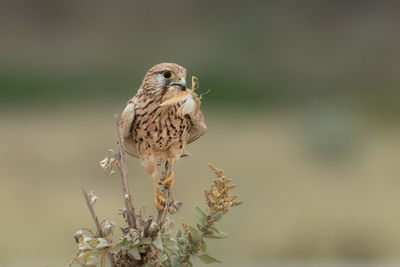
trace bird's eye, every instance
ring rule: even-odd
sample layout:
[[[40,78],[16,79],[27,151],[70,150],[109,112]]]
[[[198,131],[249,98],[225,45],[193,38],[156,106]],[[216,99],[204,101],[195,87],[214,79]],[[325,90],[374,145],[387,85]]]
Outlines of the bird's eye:
[[[162,72],[164,73],[162,74],[165,79],[169,80],[173,78],[173,76],[172,72],[168,71],[164,71],[166,72]]]

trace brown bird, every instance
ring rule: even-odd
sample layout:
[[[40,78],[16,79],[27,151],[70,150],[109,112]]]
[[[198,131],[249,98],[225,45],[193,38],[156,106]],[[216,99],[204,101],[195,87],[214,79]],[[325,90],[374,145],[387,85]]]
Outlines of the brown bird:
[[[124,138],[124,146],[127,153],[134,157],[139,158],[145,170],[154,180],[155,198],[155,204],[158,210],[164,210],[166,200],[159,190],[157,164],[160,160],[164,161],[171,166],[170,176],[163,180],[161,184],[171,189],[174,181],[174,175],[173,166],[180,157],[185,155],[184,150],[185,146],[202,136],[207,130],[204,118],[200,108],[200,99],[194,91],[186,87],[186,68],[172,63],[162,63],[154,66],[147,72],[137,93],[128,103],[121,116],[120,122]]]

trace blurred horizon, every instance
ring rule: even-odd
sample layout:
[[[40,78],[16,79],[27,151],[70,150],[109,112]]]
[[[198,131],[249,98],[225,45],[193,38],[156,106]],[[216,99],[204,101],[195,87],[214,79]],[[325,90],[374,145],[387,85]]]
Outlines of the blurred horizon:
[[[234,209],[219,224],[220,229],[231,234],[227,240],[210,240],[209,253],[224,262],[220,266],[324,266],[328,267],[383,266],[398,266],[400,262],[400,167],[399,163],[400,147],[400,33],[399,2],[321,1],[204,1],[126,1],[115,3],[104,1],[21,1],[0,2],[0,148],[0,197],[3,226],[0,230],[0,266],[64,266],[77,248],[72,235],[81,227],[94,228],[80,192],[81,185],[96,192],[99,197],[96,209],[100,218],[108,216],[121,225],[117,210],[123,205],[118,177],[104,174],[98,163],[116,143],[114,114],[122,111],[127,101],[136,94],[144,75],[150,67],[161,62],[175,62],[188,69],[188,77],[197,76],[200,82],[199,93],[210,92],[203,97],[201,108],[205,115],[209,132],[187,148],[194,155],[177,163],[174,196],[185,203],[176,220],[181,216],[192,223],[194,207],[203,205],[202,193],[214,176],[205,163],[212,162],[237,184],[236,192],[246,203]],[[152,201],[152,183],[136,159],[128,158],[128,165],[135,205],[147,207],[146,214],[155,213]]]
[[[188,76],[198,76],[203,91],[212,89],[206,104],[216,107],[227,106],[247,109],[256,107],[267,108],[303,108],[316,103],[329,104],[347,107],[395,121],[400,112],[398,101],[400,95],[398,70],[400,59],[400,35],[396,34],[400,20],[396,12],[398,3],[361,3],[357,1],[311,1],[306,5],[290,1],[254,1],[245,5],[240,1],[221,2],[217,3],[207,1],[195,2],[148,3],[135,1],[111,4],[106,1],[71,1],[67,2],[45,0],[33,2],[26,1],[4,2],[0,9],[0,31],[4,37],[0,45],[0,104],[9,108],[24,105],[45,106],[78,104],[83,105],[101,102],[124,102],[136,92],[146,71],[153,65],[162,62],[175,62],[188,68]]]

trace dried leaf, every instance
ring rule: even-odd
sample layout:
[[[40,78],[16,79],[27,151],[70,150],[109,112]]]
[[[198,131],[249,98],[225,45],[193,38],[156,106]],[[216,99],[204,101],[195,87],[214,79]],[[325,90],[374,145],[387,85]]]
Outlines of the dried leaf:
[[[109,242],[103,238],[97,238],[98,243],[96,247],[96,249],[101,249],[111,247],[111,244],[107,243]]]
[[[75,242],[78,243],[79,243],[80,238],[83,237],[83,232],[82,230],[78,230],[74,235]]]
[[[98,262],[98,260],[96,256],[92,254],[88,255],[84,257],[85,262],[85,266],[97,266]]]
[[[97,196],[96,196],[94,191],[91,191],[88,195],[90,202],[91,206],[93,207],[98,198]]]
[[[100,166],[102,167],[104,171],[109,172],[110,175],[116,172],[113,169],[118,162],[116,158],[116,156],[115,152],[111,149],[109,149],[106,156],[103,160],[99,162]]]
[[[183,204],[183,202],[175,200],[171,205],[168,210],[168,211],[171,215],[175,214],[179,211]]]
[[[111,220],[110,218],[105,218],[102,223],[102,227],[104,236],[107,237],[112,234],[113,234],[113,231],[116,226],[116,223]]]
[[[92,238],[83,236],[79,239],[79,248],[77,248],[81,251],[86,251],[91,250],[93,249],[91,245],[88,242],[92,241]]]

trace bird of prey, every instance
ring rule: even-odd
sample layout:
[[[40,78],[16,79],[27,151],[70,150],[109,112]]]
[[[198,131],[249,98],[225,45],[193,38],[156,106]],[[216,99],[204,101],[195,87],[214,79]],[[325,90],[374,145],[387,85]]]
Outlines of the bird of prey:
[[[173,165],[184,153],[185,146],[201,137],[207,130],[203,114],[200,109],[200,99],[194,91],[186,87],[186,68],[173,63],[162,63],[154,66],[147,72],[135,96],[129,101],[121,116],[120,123],[124,139],[124,147],[127,153],[134,157],[139,158],[147,174],[153,178],[154,182],[156,208],[161,212],[165,207],[166,200],[159,189],[157,165],[158,160],[165,161],[171,168],[170,176],[160,182],[164,186],[171,189],[174,181]]]

